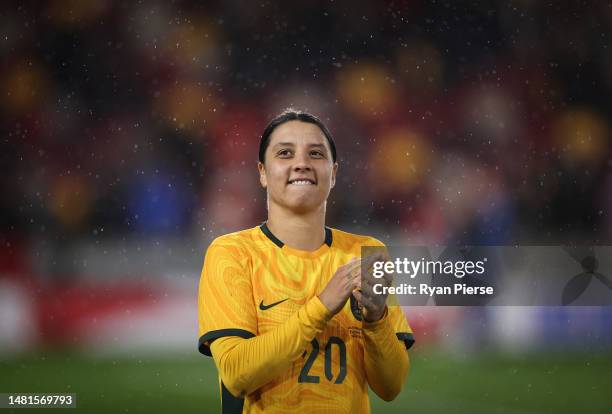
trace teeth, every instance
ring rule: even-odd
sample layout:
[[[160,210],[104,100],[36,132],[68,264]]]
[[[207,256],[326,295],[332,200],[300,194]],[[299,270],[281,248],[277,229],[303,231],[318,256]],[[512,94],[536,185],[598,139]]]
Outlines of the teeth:
[[[314,184],[307,180],[294,180],[296,181],[292,181],[291,184],[298,185],[310,185]]]

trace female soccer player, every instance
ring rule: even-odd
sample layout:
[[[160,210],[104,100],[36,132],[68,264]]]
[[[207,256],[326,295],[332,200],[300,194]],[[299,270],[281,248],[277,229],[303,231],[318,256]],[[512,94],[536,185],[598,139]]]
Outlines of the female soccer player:
[[[362,246],[383,246],[377,239],[343,232],[325,226],[326,201],[335,183],[338,168],[335,145],[331,134],[319,119],[305,112],[287,110],[272,120],[264,131],[260,143],[258,168],[261,185],[267,190],[268,220],[260,226],[219,237],[207,249],[199,287],[199,351],[213,357],[219,373],[223,413],[369,413],[368,385],[384,400],[392,400],[401,390],[409,368],[408,348],[413,344],[412,333],[400,307],[386,307],[385,297],[368,294],[368,289],[361,289],[360,259]],[[366,265],[382,257],[372,255]]]

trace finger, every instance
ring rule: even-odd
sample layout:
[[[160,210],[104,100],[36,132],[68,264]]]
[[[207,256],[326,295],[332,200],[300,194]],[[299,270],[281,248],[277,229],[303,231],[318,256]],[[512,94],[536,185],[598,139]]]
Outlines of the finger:
[[[351,266],[350,273],[353,278],[361,278],[362,276],[362,269],[363,269],[362,265],[361,260],[358,260],[352,268]]]
[[[368,295],[361,292],[360,298],[360,302],[362,306],[370,311],[374,312],[380,310],[381,307],[384,306],[384,303],[380,303],[376,300]]]
[[[357,265],[349,270],[346,275],[346,279],[349,284],[354,287],[361,286],[361,269],[358,263]]]
[[[374,297],[370,295],[366,292],[362,290],[358,290],[353,292],[353,294],[360,305],[368,308],[377,307],[379,306],[378,300],[376,299],[380,299],[378,297]]]
[[[351,284],[355,276],[354,274],[359,265],[359,258],[354,258],[344,265],[339,267],[336,273],[337,277],[341,278],[347,283]]]
[[[388,295],[389,294],[383,293],[375,293],[373,287],[364,283],[362,285],[361,293],[364,298],[364,299],[368,299],[373,303],[382,303],[386,302]]]
[[[377,283],[378,282],[369,278],[363,278],[361,281],[361,287],[362,292],[370,293],[373,291],[373,287],[375,283]]]
[[[373,270],[375,263],[384,263],[384,256],[380,253],[375,253],[362,260],[362,273],[364,278],[366,277],[369,279],[375,279]],[[387,274],[384,271],[383,274]]]
[[[376,252],[362,259],[362,265],[364,268],[369,270],[373,265],[376,262],[385,260],[383,255],[382,252]]]
[[[383,279],[375,278],[371,276],[364,276],[362,279],[362,287],[367,288],[371,291],[375,285],[381,285],[386,287],[391,285],[388,283],[388,279]]]
[[[383,259],[383,253],[379,252],[368,256],[364,258],[356,257],[350,260],[349,262],[342,266],[344,270],[350,273],[355,277],[362,277],[361,270],[365,268],[369,270],[373,265],[374,262],[379,261]]]
[[[359,257],[355,257],[348,262],[344,265],[341,268],[342,271],[348,273],[346,274],[351,274],[354,270],[359,268],[361,264],[361,260]]]
[[[351,280],[351,285],[353,289],[361,289],[362,285],[362,279],[360,276],[360,272],[357,272],[353,277]]]
[[[393,274],[387,273],[386,272],[383,276],[383,279],[385,286],[392,286],[393,284]]]

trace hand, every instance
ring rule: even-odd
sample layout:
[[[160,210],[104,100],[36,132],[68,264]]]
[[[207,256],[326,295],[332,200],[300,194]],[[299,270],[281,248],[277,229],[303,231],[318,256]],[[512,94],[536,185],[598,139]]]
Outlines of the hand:
[[[358,292],[361,287],[362,271],[361,273],[362,261],[360,258],[354,258],[346,264],[339,267],[324,289],[318,297],[321,301],[333,315],[340,311],[352,293]],[[382,254],[374,254],[363,260],[363,265],[369,269],[375,261],[383,260]]]
[[[319,298],[329,311],[334,315],[340,311],[348,299],[352,291],[361,287],[361,280],[360,269],[361,261],[358,257],[353,259],[346,264],[338,268],[335,273],[329,281],[323,291],[319,294]]]
[[[374,278],[368,267],[368,271],[364,272],[362,276],[362,285],[360,290],[355,290],[353,294],[359,305],[362,312],[363,318],[366,322],[374,322],[379,320],[383,317],[386,307],[386,300],[389,293],[379,294],[375,294],[373,290],[374,284],[381,284],[387,287],[392,285],[392,274],[385,273],[381,279]],[[367,261],[373,264],[375,261],[384,260],[388,260],[387,256],[380,253],[369,256],[375,259]]]

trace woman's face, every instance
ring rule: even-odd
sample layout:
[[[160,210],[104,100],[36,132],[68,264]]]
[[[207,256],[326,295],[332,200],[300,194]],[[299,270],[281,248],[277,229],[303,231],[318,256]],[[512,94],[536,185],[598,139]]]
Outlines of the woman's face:
[[[258,167],[262,186],[268,190],[268,202],[301,214],[317,209],[326,201],[330,191],[335,184],[337,164],[333,162],[329,144],[324,134],[317,125],[294,120],[285,123],[277,127],[270,136],[270,141],[265,154],[265,165],[259,162]]]

